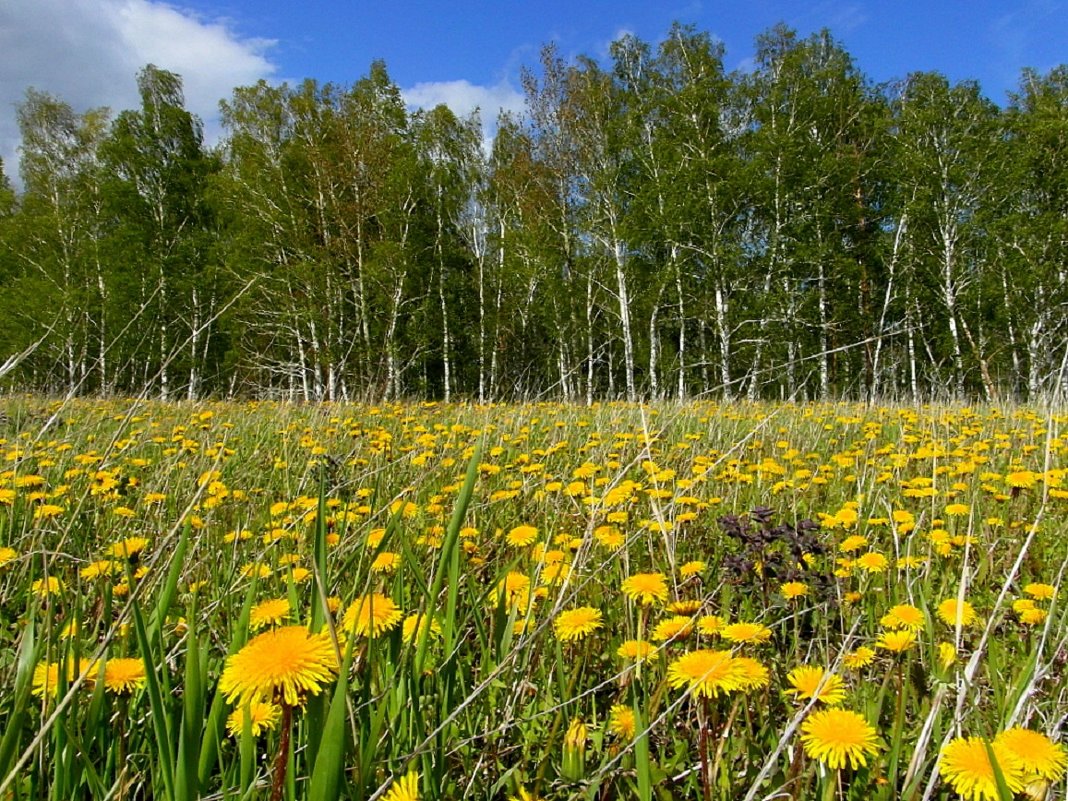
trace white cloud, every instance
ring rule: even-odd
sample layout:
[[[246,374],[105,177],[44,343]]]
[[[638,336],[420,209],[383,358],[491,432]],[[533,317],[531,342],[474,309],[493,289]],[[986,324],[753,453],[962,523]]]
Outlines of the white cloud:
[[[209,141],[219,135],[217,101],[228,96],[235,86],[246,85],[273,74],[276,69],[266,55],[274,41],[239,37],[224,21],[204,18],[192,12],[154,0],[1,0],[0,5],[0,153],[8,176],[16,175],[18,135],[14,109],[29,86],[53,94],[79,111],[105,105],[114,112],[139,105],[135,73],[148,62],[183,75],[187,107],[203,119]]]
[[[458,116],[466,116],[477,109],[480,114],[483,150],[488,154],[497,129],[498,114],[503,111],[521,115],[524,110],[524,96],[505,79],[492,86],[478,85],[463,79],[454,81],[422,82],[402,91],[403,100],[410,108],[429,109],[444,104]]]
[[[502,81],[492,86],[473,84],[466,80],[436,82],[422,82],[402,91],[404,102],[411,107],[429,109],[443,103],[459,116],[466,116],[476,109],[480,109],[483,125],[492,124],[501,110],[517,113],[523,112],[524,97],[506,81]]]

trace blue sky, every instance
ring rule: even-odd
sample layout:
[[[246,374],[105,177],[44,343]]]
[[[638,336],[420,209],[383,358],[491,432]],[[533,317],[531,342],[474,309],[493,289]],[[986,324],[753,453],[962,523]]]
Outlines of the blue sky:
[[[919,70],[939,70],[953,79],[978,78],[989,96],[1000,103],[1015,84],[1022,66],[1046,69],[1068,59],[1068,4],[1051,0],[944,2],[937,0],[904,0],[884,2],[749,0],[743,3],[706,0],[657,2],[557,0],[534,2],[337,2],[265,0],[198,0],[184,4],[206,16],[226,16],[240,34],[277,41],[268,53],[282,75],[348,82],[362,73],[372,58],[384,58],[394,79],[404,88],[421,82],[466,80],[476,85],[494,85],[506,78],[515,84],[519,65],[533,63],[542,44],[555,40],[565,55],[598,54],[623,30],[653,42],[664,34],[673,20],[691,23],[720,37],[726,45],[729,66],[739,66],[752,52],[755,35],[782,20],[806,34],[827,26],[854,55],[863,70],[878,82]]]
[[[757,35],[781,20],[805,35],[826,26],[842,42],[868,77],[879,83],[919,70],[938,70],[953,80],[978,79],[988,97],[1003,104],[1025,65],[1044,71],[1068,59],[1068,0],[1023,0],[1019,2],[912,0],[817,0],[813,2],[696,0],[585,2],[581,0],[410,2],[328,2],[317,0],[0,0],[0,155],[10,176],[18,155],[14,107],[29,85],[58,95],[79,109],[105,104],[116,110],[137,104],[134,72],[149,61],[185,76],[188,105],[206,120],[209,138],[218,137],[217,102],[234,87],[258,80],[297,80],[307,77],[347,84],[365,74],[372,59],[384,59],[393,78],[413,106],[447,102],[462,113],[479,104],[490,118],[500,107],[515,108],[522,104],[518,77],[522,66],[535,65],[541,45],[554,40],[564,56],[606,54],[609,43],[625,31],[655,43],[675,20],[696,25],[724,40],[728,68],[745,68]]]

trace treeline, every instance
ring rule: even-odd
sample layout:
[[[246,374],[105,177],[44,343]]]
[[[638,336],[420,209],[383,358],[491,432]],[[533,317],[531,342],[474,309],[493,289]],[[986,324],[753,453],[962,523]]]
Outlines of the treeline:
[[[1005,109],[985,98],[977,84],[919,72],[891,85],[874,86],[826,31],[805,39],[780,26],[759,37],[751,71],[727,73],[722,47],[706,33],[676,25],[656,48],[629,35],[613,43],[610,59],[564,61],[551,46],[524,76],[525,114],[499,116],[493,141],[485,143],[478,117],[459,118],[445,107],[410,112],[381,62],[350,86],[315,83],[240,87],[221,105],[225,136],[218,148],[205,148],[200,122],[185,109],[180,76],[149,66],[138,75],[142,106],[111,117],[105,109],[78,113],[62,100],[30,90],[20,108],[22,191],[0,188],[0,359],[24,352],[7,385],[57,392],[148,392],[168,398],[237,393],[311,399],[674,397],[1039,397],[1064,383],[1068,312],[1068,67],[1025,72]]]

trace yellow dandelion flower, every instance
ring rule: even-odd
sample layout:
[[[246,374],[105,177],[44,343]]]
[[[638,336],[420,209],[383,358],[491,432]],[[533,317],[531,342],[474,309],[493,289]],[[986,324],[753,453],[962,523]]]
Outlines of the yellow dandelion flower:
[[[878,750],[876,730],[860,715],[853,711],[836,708],[830,708],[813,713],[801,726],[804,750],[809,757],[818,760],[832,770],[837,770],[848,766],[853,769],[866,766],[868,757],[876,754]]]
[[[767,668],[755,660],[745,657],[735,657],[728,652],[703,649],[685,654],[674,661],[669,667],[667,679],[670,686],[678,688],[683,687],[698,697],[718,697],[719,693],[744,692],[767,685],[769,676]]]
[[[1024,625],[1033,626],[1041,625],[1049,615],[1045,610],[1034,608],[1025,611],[1019,615],[1019,619]]]
[[[248,715],[252,736],[257,737],[263,733],[274,729],[277,725],[280,718],[281,707],[273,703],[254,699],[249,704],[236,708],[227,718],[227,730],[231,736],[239,737],[243,731],[245,716]]]
[[[942,750],[939,763],[940,772],[952,789],[968,801],[999,801],[1000,795],[993,765],[990,758],[992,752],[1007,787],[1014,793],[1023,789],[1024,781],[1023,769],[1018,758],[1002,745],[989,743],[980,737],[954,739]]]
[[[814,698],[829,706],[838,706],[844,701],[845,695],[844,683],[841,677],[835,674],[828,674],[822,667],[802,665],[789,672],[787,679],[792,688],[785,692],[799,700],[806,700]]]
[[[506,542],[515,547],[525,547],[531,545],[538,539],[539,533],[536,527],[528,525],[522,525],[511,529],[506,536]]]
[[[665,642],[684,639],[690,636],[694,630],[694,622],[691,617],[684,615],[675,615],[657,624],[650,635],[651,639],[656,642]]]
[[[665,601],[668,596],[668,589],[665,576],[661,573],[639,573],[625,579],[621,586],[621,590],[629,599],[643,605],[649,605],[657,601]]]
[[[284,598],[265,600],[250,609],[249,625],[254,632],[266,627],[280,625],[290,614],[290,604],[288,599]]]
[[[405,641],[410,642],[417,642],[416,638],[420,636],[427,626],[427,620],[429,620],[430,629],[428,637],[433,638],[439,638],[442,634],[442,627],[439,621],[432,616],[428,617],[419,613],[412,613],[405,618],[402,623],[402,636]]]
[[[65,512],[65,508],[61,506],[53,504],[43,504],[35,509],[33,516],[34,520],[47,520],[59,516]]]
[[[18,555],[14,549],[9,547],[0,547],[0,567],[1,567],[15,560]]]
[[[895,564],[900,569],[910,570],[922,568],[927,562],[926,557],[913,555],[900,557]]]
[[[632,708],[622,704],[612,706],[609,714],[608,731],[622,740],[629,741],[633,740],[636,732],[636,721],[635,714]]]
[[[959,625],[965,627],[970,626],[976,622],[977,618],[976,612],[970,603],[966,601],[958,602],[957,598],[951,598],[941,602],[937,608],[938,617],[948,625],[953,626]]]
[[[111,545],[104,552],[105,555],[113,558],[134,560],[146,548],[149,543],[149,539],[142,537],[129,537]]]
[[[404,615],[402,611],[388,595],[375,592],[360,597],[350,605],[344,616],[342,626],[343,630],[360,636],[377,637],[392,630],[400,623]]]
[[[881,634],[876,643],[876,647],[885,650],[897,653],[901,653],[910,649],[917,641],[917,637],[914,631],[907,629],[900,629],[885,632]]]
[[[880,573],[885,571],[889,565],[889,559],[884,555],[875,551],[869,551],[856,559],[854,565],[858,568],[870,573]]]
[[[642,640],[627,640],[619,646],[616,652],[618,656],[624,659],[637,662],[652,662],[657,660],[659,656],[656,646],[649,642]]]
[[[1020,727],[1014,727],[999,734],[995,739],[994,744],[1003,748],[1015,756],[1020,762],[1024,772],[1051,782],[1058,782],[1064,777],[1068,763],[1068,753],[1063,744],[1053,742],[1043,734]]]
[[[389,790],[384,797],[383,801],[419,801],[419,777],[417,773],[413,772],[409,773],[398,779],[391,785]]]
[[[84,579],[89,580],[104,577],[108,577],[112,575],[119,569],[118,565],[110,560],[100,560],[91,563],[87,566],[79,571],[79,576]]]
[[[547,565],[555,565],[564,562],[568,555],[563,551],[558,549],[554,549],[543,552],[536,557],[541,559]],[[534,550],[535,554],[539,550],[543,550],[540,543]]]
[[[602,614],[600,610],[592,607],[580,607],[575,609],[565,611],[559,614],[554,622],[554,626],[557,639],[566,642],[582,639],[594,631],[602,627]]]
[[[702,607],[702,601],[698,599],[682,599],[684,600],[673,601],[665,606],[665,611],[670,614],[677,615],[693,615]]]
[[[567,578],[570,573],[570,567],[566,563],[558,562],[545,565],[540,574],[541,581],[543,585],[550,586],[555,583],[560,582]]]
[[[925,621],[924,613],[917,607],[907,604],[900,604],[892,607],[880,620],[880,626],[891,629],[906,629],[914,631],[923,628]]]
[[[852,553],[868,545],[868,539],[861,535],[851,535],[844,540],[838,545],[838,550],[843,553]]]
[[[679,569],[680,575],[685,578],[702,573],[707,567],[706,562],[699,560],[693,560],[682,565]]]
[[[677,688],[684,687],[697,697],[715,698],[722,694],[726,694],[741,688],[740,678],[734,668],[734,658],[729,652],[701,649],[684,654],[672,662],[668,669],[667,680],[670,686]]]
[[[939,645],[939,663],[944,670],[948,670],[955,662],[957,658],[957,650],[954,644],[949,642],[941,642]]]
[[[769,680],[769,671],[764,665],[752,658],[743,656],[733,658],[732,671],[740,689],[744,692],[766,686]]]
[[[143,687],[146,682],[146,668],[143,658],[115,658],[106,660],[103,681],[107,691],[117,695],[131,695],[134,691]]]
[[[1013,601],[1012,606],[1014,612],[1021,614],[1029,610],[1037,608],[1033,599],[1027,598],[1021,598]]]
[[[721,634],[726,622],[720,615],[705,615],[698,618],[697,625],[699,633],[706,636],[717,636]]]
[[[509,610],[514,607],[521,615],[525,613],[532,599],[531,586],[531,579],[521,572],[511,571],[498,584],[492,597],[493,606],[504,604]]]
[[[31,586],[32,592],[41,599],[61,593],[65,588],[64,583],[54,576],[50,576],[45,579],[39,579],[34,581]]]
[[[725,640],[735,643],[759,644],[766,642],[770,639],[772,632],[768,627],[758,623],[739,622],[724,626],[721,633]]]
[[[780,592],[786,600],[794,600],[801,597],[807,596],[809,592],[808,586],[802,582],[793,581],[784,583],[780,587]]]
[[[311,634],[303,626],[288,626],[264,632],[251,640],[238,652],[228,657],[218,687],[231,703],[246,704],[254,699],[281,700],[290,706],[298,705],[306,695],[317,695],[325,685],[333,681],[339,669],[335,646],[326,633]]]
[[[370,568],[372,572],[381,573],[391,573],[401,564],[401,555],[393,552],[382,552],[376,556],[372,563]]]
[[[1013,489],[1028,489],[1034,487],[1037,481],[1041,476],[1040,474],[1026,470],[1008,473],[1004,478],[1006,484]]]
[[[613,526],[598,526],[594,532],[595,539],[603,546],[611,550],[615,550],[621,547],[625,543],[626,539],[624,535],[617,529]]]
[[[1050,600],[1056,595],[1056,589],[1053,585],[1042,583],[1030,583],[1024,587],[1024,593],[1037,600]]]
[[[860,669],[868,666],[873,662],[876,654],[875,650],[866,646],[862,646],[843,656],[843,662],[844,666],[850,669]]]
[[[56,697],[60,683],[60,664],[56,662],[43,662],[36,665],[32,678],[32,694],[38,697]],[[84,665],[87,673],[94,673],[94,665],[87,666],[69,659],[66,663],[65,679],[67,687],[76,679]]]

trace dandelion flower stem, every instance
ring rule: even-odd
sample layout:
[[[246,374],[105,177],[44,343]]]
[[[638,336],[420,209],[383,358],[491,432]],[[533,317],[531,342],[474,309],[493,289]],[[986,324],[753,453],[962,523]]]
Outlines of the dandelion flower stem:
[[[710,770],[711,779],[710,786],[714,786],[722,760],[723,753],[727,738],[742,702],[743,696],[739,695],[734,699],[729,713],[727,719],[716,735],[717,740],[715,753]]]
[[[697,709],[698,729],[698,746],[701,768],[701,782],[704,801],[711,801],[712,795],[712,786],[711,765],[708,752],[709,746],[709,724],[708,719],[710,714],[711,700],[709,696],[701,696]]]
[[[292,707],[282,699],[280,703],[282,711],[281,715],[279,744],[272,779],[272,789],[269,801],[281,801],[285,784],[289,749],[292,718]]]

